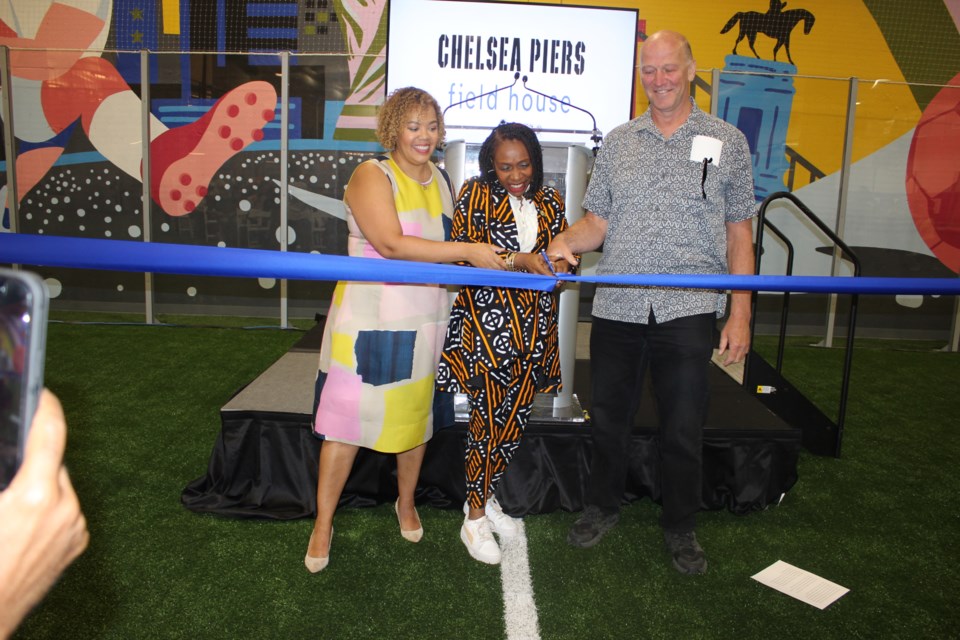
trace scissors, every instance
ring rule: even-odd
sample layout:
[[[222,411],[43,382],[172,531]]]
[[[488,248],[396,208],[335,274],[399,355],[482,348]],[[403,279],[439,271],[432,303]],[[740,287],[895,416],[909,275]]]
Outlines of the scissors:
[[[540,254],[545,261],[552,275],[556,276],[557,274],[545,250],[541,250]]]

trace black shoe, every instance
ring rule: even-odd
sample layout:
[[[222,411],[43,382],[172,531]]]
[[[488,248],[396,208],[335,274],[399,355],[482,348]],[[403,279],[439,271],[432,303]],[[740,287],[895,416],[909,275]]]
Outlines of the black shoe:
[[[689,575],[700,575],[705,573],[707,569],[707,561],[703,550],[697,540],[695,532],[675,533],[664,531],[664,538],[667,549],[671,555],[673,565],[679,572]]]
[[[590,505],[586,508],[571,528],[568,534],[567,540],[570,545],[580,548],[586,548],[591,547],[598,543],[606,533],[616,525],[619,519],[619,511],[603,511],[598,507]]]

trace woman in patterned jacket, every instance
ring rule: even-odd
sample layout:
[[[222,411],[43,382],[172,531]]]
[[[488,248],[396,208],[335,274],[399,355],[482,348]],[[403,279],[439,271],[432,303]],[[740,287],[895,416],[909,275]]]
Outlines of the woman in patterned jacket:
[[[518,445],[537,392],[554,392],[560,388],[556,294],[525,289],[463,286],[454,304],[437,375],[437,389],[468,394],[471,409],[465,458],[467,501],[460,536],[471,556],[484,563],[498,564],[501,553],[493,532],[504,538],[517,533],[518,523],[502,511],[493,492]],[[525,125],[511,123],[498,125],[482,145],[479,160],[481,175],[464,183],[454,212],[452,238],[455,242],[486,243],[507,249],[501,255],[507,269],[547,275],[569,268],[562,259],[549,265],[543,252],[552,238],[566,228],[563,198],[553,187],[543,185],[542,150],[534,132]]]

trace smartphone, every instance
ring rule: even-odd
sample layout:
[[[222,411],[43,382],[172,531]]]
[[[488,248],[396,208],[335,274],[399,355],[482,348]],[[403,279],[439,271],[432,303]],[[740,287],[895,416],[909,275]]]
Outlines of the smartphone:
[[[43,383],[48,303],[48,292],[42,280],[34,273],[0,268],[0,490],[5,489],[12,480],[22,461],[27,434],[43,387]]]

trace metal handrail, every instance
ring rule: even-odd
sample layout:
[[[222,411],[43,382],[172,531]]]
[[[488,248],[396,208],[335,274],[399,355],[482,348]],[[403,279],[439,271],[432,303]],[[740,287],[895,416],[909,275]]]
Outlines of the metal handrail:
[[[793,248],[780,231],[766,220],[766,210],[770,203],[779,199],[789,199],[812,222],[818,227],[851,262],[853,266],[853,277],[859,277],[861,273],[861,262],[849,246],[831,229],[792,193],[781,191],[772,194],[765,198],[759,207],[756,240],[755,273],[760,273],[764,227],[769,227],[782,240],[788,244],[788,275],[792,275],[792,264]],[[856,322],[859,294],[851,294],[851,304],[848,322],[848,328],[837,422],[837,435],[834,455],[839,456],[847,403],[853,351],[853,344]],[[786,308],[789,292],[785,292],[785,308],[781,315],[780,340],[778,347],[777,372],[781,372],[783,345],[785,340],[786,322]],[[751,336],[754,330],[756,319],[756,308],[758,293],[754,292],[752,296]],[[748,379],[745,371],[744,380]]]
[[[789,303],[790,291],[784,291],[779,331],[779,339],[777,352],[776,371],[782,374],[782,366],[785,343],[787,321],[789,309]],[[764,219],[763,224],[767,227],[786,245],[787,253],[787,261],[785,275],[789,276],[793,274],[793,267],[795,250],[793,245],[785,235],[772,223]],[[756,315],[757,296],[755,292],[751,297],[751,321],[750,334],[755,335]],[[755,270],[759,273],[760,262],[759,257],[760,249],[758,243]]]

